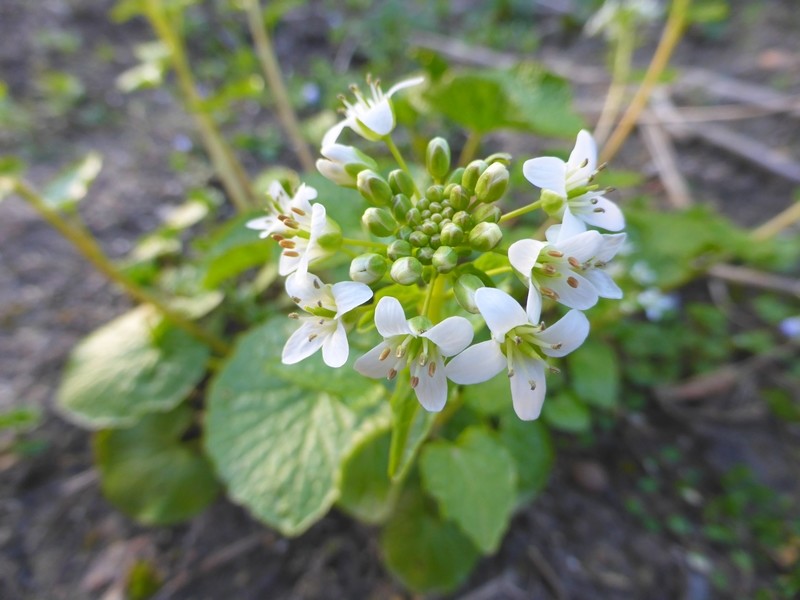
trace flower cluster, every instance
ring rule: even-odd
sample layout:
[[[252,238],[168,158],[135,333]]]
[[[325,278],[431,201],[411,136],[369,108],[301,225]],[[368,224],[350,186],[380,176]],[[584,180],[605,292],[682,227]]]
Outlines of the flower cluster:
[[[378,81],[368,80],[369,95],[353,87],[354,101],[343,99],[345,118],[325,134],[317,169],[336,185],[355,189],[367,205],[360,221],[372,238],[343,237],[339,226],[328,217],[314,190],[303,184],[291,195],[277,182],[270,188],[266,215],[247,224],[281,245],[280,274],[287,275],[286,292],[303,312],[289,315],[301,323],[283,348],[283,363],[297,363],[321,349],[324,362],[334,368],[345,364],[349,354],[347,331],[370,317],[383,340],[355,361],[354,369],[368,378],[407,378],[423,408],[440,412],[447,402],[450,381],[461,386],[483,382],[505,370],[509,379],[513,406],[520,419],[530,420],[539,417],[546,392],[546,372],[558,370],[550,362],[577,349],[589,335],[589,321],[583,313],[602,298],[619,299],[623,293],[604,269],[625,240],[623,214],[594,181],[598,171],[596,143],[588,132],[581,131],[567,162],[555,157],[534,158],[523,163],[524,178],[542,191],[538,199],[521,208],[506,212],[500,202],[508,192],[510,155],[496,154],[453,169],[448,142],[436,136],[428,144],[425,159],[426,178],[412,173],[390,136],[396,125],[392,96],[399,91],[422,83],[422,78],[401,81],[384,94]],[[535,209],[543,209],[553,222],[542,239],[521,239],[504,248],[504,223]],[[350,281],[327,284],[308,269],[341,248],[362,251],[350,262]],[[372,142],[384,142],[399,167],[382,176],[373,157],[340,141],[345,128]],[[541,317],[545,303],[569,308],[563,317],[547,327]],[[513,272],[528,289],[524,308],[512,295],[508,274]],[[473,344],[473,335],[486,325],[489,339]],[[489,252],[496,257],[491,261],[475,262]],[[490,262],[493,268],[484,270],[477,266]]]

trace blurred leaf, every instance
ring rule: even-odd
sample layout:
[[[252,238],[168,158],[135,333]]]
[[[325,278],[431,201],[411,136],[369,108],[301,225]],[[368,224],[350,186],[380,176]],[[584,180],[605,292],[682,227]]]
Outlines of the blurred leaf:
[[[86,196],[89,188],[101,170],[102,164],[102,158],[98,153],[92,152],[81,160],[60,173],[43,191],[42,197],[50,207],[59,210],[71,210],[81,200]]]
[[[405,386],[406,393],[402,394],[393,393],[391,397],[392,427],[388,474],[391,479],[396,481],[403,478],[411,466],[422,443],[426,440],[435,420],[435,414],[424,410],[415,396],[407,386]]]
[[[138,560],[130,569],[127,575],[126,590],[125,590],[127,600],[146,600],[152,597],[160,589],[162,582],[162,578],[156,567],[150,562]]]
[[[0,201],[12,193],[18,177],[24,170],[24,163],[18,158],[14,156],[2,156],[0,159]]]
[[[384,431],[363,441],[344,462],[342,467],[341,494],[336,504],[344,511],[358,519],[369,524],[380,524],[390,516],[400,490],[400,485],[390,481],[387,474],[390,442],[389,431]]]
[[[171,410],[189,394],[204,376],[209,352],[207,347],[183,331],[170,325],[150,305],[143,305],[105,324],[79,343],[70,355],[57,396],[58,407],[68,419],[80,425],[94,429],[106,427],[127,427],[136,423],[145,414]]]
[[[545,402],[543,409],[543,418],[552,428],[571,433],[581,433],[589,430],[591,425],[590,413],[588,409],[582,402],[572,395],[568,393],[563,393],[552,398],[548,398]]]
[[[607,344],[596,339],[590,339],[580,348],[568,356],[567,361],[569,368],[569,379],[572,389],[578,397],[590,405],[609,410],[616,406],[619,398],[620,371],[615,350]]]
[[[688,10],[687,21],[691,23],[704,24],[717,23],[728,19],[730,10],[727,0],[695,0]]]
[[[491,379],[482,383],[463,387],[462,393],[465,405],[484,415],[497,415],[502,413],[511,406],[511,400],[509,382],[507,374],[505,370]]]
[[[383,529],[380,542],[387,567],[407,586],[419,592],[451,591],[464,581],[478,558],[479,554],[470,541],[454,524],[442,521],[429,507],[419,491],[404,494],[396,511]]]
[[[239,216],[226,223],[208,240],[203,240],[207,246],[202,262],[205,273],[202,284],[207,288],[216,288],[224,281],[240,274],[248,269],[263,265],[271,259],[275,243],[271,240],[259,238],[257,231],[246,228],[246,222],[259,215],[252,214]]]
[[[366,381],[348,366],[333,370],[323,365],[319,354],[296,365],[281,364],[282,347],[296,323],[284,318],[275,318],[241,335],[234,351],[214,380],[209,394],[206,418],[207,450],[234,500],[243,504],[257,517],[285,535],[299,535],[323,516],[336,500],[340,491],[342,461],[362,439],[379,429],[389,427],[384,386]]]
[[[554,459],[554,451],[551,439],[547,429],[540,421],[521,421],[512,410],[508,410],[501,418],[500,428],[496,436],[513,458],[516,465],[518,497],[518,504],[526,503],[545,487],[551,471]]]
[[[442,516],[454,521],[479,549],[488,554],[496,551],[508,526],[515,505],[517,477],[514,460],[504,446],[496,441],[488,431],[478,427],[473,427],[464,431],[455,443],[447,441],[434,441],[425,446],[420,457],[420,471],[424,489],[436,499]]]
[[[100,472],[102,489],[105,496],[124,512],[141,522],[152,525],[165,525],[185,520],[201,511],[214,500],[218,492],[218,486],[209,462],[199,451],[196,442],[186,442],[181,439],[192,424],[192,412],[188,407],[182,406],[169,413],[146,415],[132,428],[105,430],[97,433],[94,440],[96,462]]]
[[[209,207],[205,202],[189,199],[181,204],[170,209],[164,221],[165,227],[174,230],[182,230],[190,228],[198,223],[208,216],[210,211]]]
[[[762,394],[768,405],[772,413],[781,420],[791,423],[795,423],[800,422],[800,402],[792,398],[790,393],[782,389],[775,388],[773,389],[763,390]]]
[[[0,414],[0,430],[7,430],[24,431],[34,428],[40,424],[42,419],[42,412],[39,408],[25,407],[3,410]]]
[[[168,66],[169,58],[169,48],[162,42],[156,41],[139,44],[135,47],[134,53],[141,63],[120,74],[116,80],[117,87],[124,92],[130,92],[135,90],[156,87],[163,83],[163,79]]]

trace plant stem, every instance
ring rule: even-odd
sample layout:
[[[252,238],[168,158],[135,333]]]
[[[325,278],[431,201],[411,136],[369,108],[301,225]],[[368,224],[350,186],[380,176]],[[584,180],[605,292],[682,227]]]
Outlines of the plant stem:
[[[135,300],[153,305],[167,319],[200,341],[207,344],[215,351],[222,355],[229,354],[230,346],[219,337],[196,324],[168,306],[166,303],[125,276],[104,253],[90,233],[81,226],[69,223],[56,211],[49,207],[42,197],[29,185],[23,181],[17,180],[14,185],[14,190],[35,209],[37,213],[65,238],[99,271],[120,287]]]
[[[384,250],[386,249],[386,244],[379,242],[350,238],[342,238],[342,243],[347,245],[363,247],[374,248]]]
[[[645,107],[653,89],[667,65],[672,54],[683,32],[691,0],[673,0],[663,33],[643,80],[629,106],[601,152],[600,158],[601,162],[608,162],[616,155],[628,137]]]
[[[314,160],[308,146],[302,136],[296,115],[285,86],[280,66],[275,54],[265,23],[259,0],[244,0],[248,24],[255,47],[256,53],[269,86],[273,94],[279,118],[299,160],[303,169],[308,172],[313,171],[315,167]]]
[[[491,276],[498,275],[511,272],[513,270],[511,266],[507,266],[503,267],[500,267],[486,271],[485,274],[491,277]]]
[[[434,285],[438,277],[438,273],[434,273],[431,280],[428,284],[422,310],[422,315],[428,316],[428,312],[430,307],[434,291]]]
[[[251,207],[251,200],[254,196],[248,179],[243,168],[227,145],[224,139],[205,109],[190,67],[182,41],[174,30],[163,8],[161,0],[147,0],[146,15],[157,35],[169,50],[172,65],[177,77],[178,83],[188,110],[194,116],[203,141],[212,163],[224,186],[227,194],[239,212],[245,212]]]
[[[419,197],[419,192],[413,179],[413,177],[402,155],[392,139],[391,134],[387,134],[383,139],[388,148],[400,167],[409,177],[414,185],[414,192]]]
[[[448,276],[436,273],[429,284],[430,285],[423,309],[423,313],[435,323],[440,319],[442,305],[445,297],[444,290]]]
[[[512,211],[501,216],[498,223],[502,223],[525,214],[534,210],[540,208],[543,203],[542,199],[539,200],[528,205]]]
[[[622,27],[620,36],[616,41],[614,57],[612,80],[599,118],[594,133],[595,142],[600,146],[605,142],[619,113],[624,97],[626,84],[629,80],[635,40],[635,32],[627,27]]]
[[[478,150],[483,136],[479,133],[474,131],[470,131],[460,154],[458,162],[458,166],[465,166],[472,161]]]
[[[751,235],[754,240],[763,241],[770,239],[788,227],[800,220],[800,201],[796,201],[777,215],[773,217],[752,231]]]

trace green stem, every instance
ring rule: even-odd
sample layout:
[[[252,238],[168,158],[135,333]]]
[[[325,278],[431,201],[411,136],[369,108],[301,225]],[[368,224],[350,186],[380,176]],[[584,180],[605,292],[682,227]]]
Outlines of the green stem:
[[[475,131],[470,131],[460,154],[458,162],[458,166],[465,166],[473,160],[479,148],[482,139],[482,135]]]
[[[412,175],[402,155],[392,139],[391,134],[387,134],[383,139],[388,148],[400,167],[410,178],[414,186],[414,192],[419,197],[419,192],[417,188]]]
[[[382,250],[386,250],[386,244],[379,242],[350,238],[342,238],[342,243],[348,245],[361,247],[374,248]]]
[[[427,288],[422,310],[422,314],[427,316],[431,303],[434,291],[434,285],[438,277],[438,273],[434,273],[432,279],[429,283]]]
[[[500,217],[498,223],[502,223],[525,214],[534,210],[540,208],[543,203],[542,199],[538,200],[538,201],[505,214]]]
[[[682,35],[686,21],[691,0],[673,0],[665,27],[657,48],[652,58],[642,82],[626,111],[601,152],[600,162],[608,162],[616,155],[631,132],[645,107],[654,87],[668,64],[674,50]]]
[[[486,271],[485,274],[488,276],[493,276],[511,272],[513,270],[511,266],[506,266],[504,267],[500,267]]]
[[[594,132],[594,137],[597,144],[601,146],[607,138],[620,111],[624,99],[626,86],[629,80],[635,42],[635,30],[628,27],[622,27],[620,36],[616,41],[614,56],[612,79],[603,107]]]
[[[429,284],[428,294],[425,300],[425,304],[423,308],[423,314],[427,316],[434,323],[438,322],[441,317],[441,311],[445,296],[444,290],[448,276],[436,273]]]
[[[269,86],[274,96],[278,115],[302,166],[305,171],[310,172],[314,170],[314,160],[308,147],[302,136],[297,118],[284,83],[282,73],[266,28],[259,0],[245,0],[248,25],[255,45],[256,53]]]
[[[188,109],[195,119],[203,141],[212,163],[222,182],[229,197],[239,212],[246,212],[251,204],[250,199],[254,197],[249,181],[243,169],[205,109],[194,79],[182,41],[175,32],[163,8],[161,0],[147,0],[146,15],[157,35],[169,50],[172,65],[177,77],[178,83]]]
[[[226,342],[169,307],[166,303],[125,276],[103,252],[90,233],[80,226],[68,222],[56,211],[49,207],[42,197],[29,185],[18,179],[14,186],[15,192],[31,205],[37,213],[74,246],[93,266],[121,288],[130,296],[140,302],[153,305],[168,320],[202,342],[207,344],[219,354],[224,355],[230,353],[230,348]]]

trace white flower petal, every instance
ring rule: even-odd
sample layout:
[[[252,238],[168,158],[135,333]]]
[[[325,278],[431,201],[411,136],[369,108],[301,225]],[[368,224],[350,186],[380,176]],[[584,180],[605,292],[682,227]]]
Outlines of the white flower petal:
[[[625,221],[624,216],[618,206],[613,202],[601,196],[596,196],[597,203],[588,208],[581,209],[580,212],[576,211],[576,215],[588,224],[611,231],[620,231],[625,228]],[[595,212],[600,209],[604,212]]]
[[[607,273],[601,269],[593,268],[588,270],[583,274],[586,279],[590,281],[597,291],[599,296],[603,298],[614,299],[620,299],[624,296],[621,289]]]
[[[325,328],[319,325],[317,321],[313,319],[306,319],[287,341],[282,352],[282,364],[294,364],[301,361],[316,352],[323,344],[327,336]]]
[[[510,379],[512,400],[514,409],[518,417],[523,420],[534,420],[539,417],[546,393],[546,382],[544,370],[545,363],[540,360],[517,355],[522,358],[513,362],[514,374]]]
[[[357,121],[370,132],[380,137],[385,136],[393,130],[395,125],[395,119],[392,107],[387,98],[368,110],[361,112],[357,115]]]
[[[443,356],[449,357],[459,353],[465,349],[472,341],[474,334],[472,326],[467,319],[457,316],[453,316],[448,318],[434,326],[429,330],[421,334],[421,336],[431,340],[439,349]]]
[[[558,232],[558,236],[556,242],[560,243],[568,239],[578,235],[586,231],[586,227],[584,222],[573,215],[568,205],[565,208],[561,226]]]
[[[345,314],[369,300],[373,294],[372,290],[366,285],[362,283],[345,281],[334,284],[331,288],[337,311],[337,318]]]
[[[590,230],[568,238],[560,242],[556,247],[567,257],[573,257],[581,263],[585,262],[596,256],[596,255],[603,243],[603,237],[598,231]]]
[[[482,287],[475,292],[475,302],[480,313],[486,322],[493,336],[498,342],[502,341],[506,333],[515,327],[528,323],[527,313],[511,296],[501,290],[494,288]]]
[[[380,357],[389,346],[386,342],[382,342],[355,361],[354,367],[357,372],[364,376],[374,378],[383,378],[388,377],[389,371],[393,366],[396,359],[392,356],[380,361]]]
[[[590,281],[572,271],[561,271],[561,276],[543,279],[539,281],[544,284],[558,294],[558,302],[570,308],[581,310],[587,310],[596,304],[598,300],[598,293]],[[573,288],[566,280],[571,277],[577,285]]]
[[[324,148],[335,144],[339,136],[346,126],[352,128],[352,121],[348,118],[334,125],[323,137],[321,145]]]
[[[322,347],[323,359],[326,365],[333,368],[338,368],[345,364],[349,355],[349,346],[344,326],[340,320],[336,320],[336,327],[334,331],[325,337]]]
[[[531,272],[537,261],[542,248],[546,247],[546,243],[538,240],[526,239],[512,243],[508,250],[508,258],[513,268],[527,278],[530,278]]]
[[[549,190],[564,198],[567,196],[565,178],[566,180],[566,163],[562,160],[555,157],[540,157],[528,160],[523,165],[523,174],[528,181],[539,188]]]
[[[567,163],[567,169],[571,170],[575,169],[579,170],[581,174],[581,178],[585,177],[587,178],[596,170],[597,164],[597,146],[591,134],[585,130],[581,130],[578,134],[575,146],[571,153]],[[585,167],[580,167],[585,161],[588,161]]]
[[[299,268],[289,275],[286,280],[285,287],[288,295],[293,298],[300,298],[299,306],[316,306],[321,302],[324,307],[335,311],[334,297],[332,296],[330,286],[324,284],[319,277],[309,272],[304,268]]]
[[[627,235],[626,233],[621,233],[617,234],[603,234],[603,242],[596,255],[593,260],[605,263],[613,259],[622,247],[626,239]]]
[[[401,304],[396,298],[389,296],[385,296],[379,301],[375,310],[375,324],[378,331],[384,338],[387,338],[399,335],[407,335],[411,333]]]
[[[287,276],[296,271],[300,265],[302,256],[288,256],[284,253],[282,253],[279,259],[279,275],[283,276]]]
[[[292,200],[308,205],[310,201],[317,198],[318,194],[316,189],[304,183],[302,183],[297,190]]]
[[[590,326],[588,320],[584,314],[577,310],[571,310],[555,324],[536,335],[537,339],[551,345],[558,345],[558,349],[542,347],[542,352],[549,356],[558,357],[565,356],[580,346],[585,340],[588,335]]]
[[[442,410],[446,404],[448,388],[445,370],[441,357],[437,357],[435,364],[435,370],[432,376],[426,366],[412,370],[412,374],[419,378],[419,382],[414,390],[421,405],[429,412],[438,412]]]
[[[530,323],[537,324],[541,316],[542,302],[542,297],[538,288],[534,285],[530,285],[526,305],[526,311]]]
[[[445,368],[446,377],[458,384],[474,384],[489,380],[506,367],[506,359],[500,350],[499,344],[492,339],[469,347],[449,362]]]
[[[387,97],[391,97],[397,92],[403,89],[421,84],[425,81],[424,77],[419,76],[398,82],[390,88],[386,94]]]

